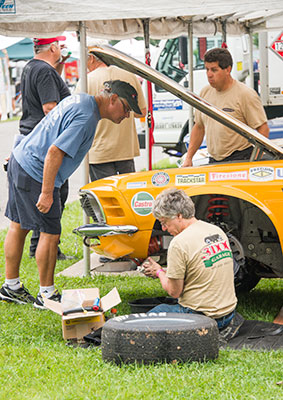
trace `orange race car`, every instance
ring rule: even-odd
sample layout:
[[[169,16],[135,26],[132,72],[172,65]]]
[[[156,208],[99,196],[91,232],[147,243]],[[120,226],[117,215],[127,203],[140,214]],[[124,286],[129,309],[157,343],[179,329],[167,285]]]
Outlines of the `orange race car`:
[[[111,48],[97,48],[96,55],[109,64],[113,64],[137,74],[173,93],[178,97],[246,137],[255,147],[250,161],[206,165],[196,167],[149,171],[114,176],[93,182],[80,189],[81,205],[88,216],[92,218],[93,223],[76,228],[74,232],[84,237],[84,242],[92,247],[97,252],[111,258],[125,257],[142,260],[151,255],[159,255],[161,263],[166,261],[166,252],[172,236],[162,230],[160,223],[152,215],[153,202],[157,195],[166,188],[173,187],[182,188],[194,201],[196,208],[196,217],[203,220],[219,225],[228,235],[234,258],[235,284],[238,291],[252,289],[262,277],[272,278],[283,277],[283,258],[282,254],[283,234],[283,150],[254,130],[211,105],[175,82],[149,67]]]

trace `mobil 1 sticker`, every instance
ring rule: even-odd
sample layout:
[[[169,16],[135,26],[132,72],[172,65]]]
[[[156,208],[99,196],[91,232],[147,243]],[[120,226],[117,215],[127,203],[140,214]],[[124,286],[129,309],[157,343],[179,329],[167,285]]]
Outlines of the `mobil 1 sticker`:
[[[160,186],[158,187],[164,186],[168,184],[170,179],[169,175],[165,172],[158,172],[153,175],[151,181],[152,179],[152,184],[155,186]]]
[[[150,193],[146,192],[139,192],[134,195],[131,202],[131,206],[135,213],[142,216],[146,216],[150,214],[151,214],[153,206],[154,199],[152,195]]]
[[[274,178],[274,168],[270,167],[266,167],[261,166],[257,167],[251,168],[249,170],[249,177],[250,181],[264,182],[268,181],[272,181]]]

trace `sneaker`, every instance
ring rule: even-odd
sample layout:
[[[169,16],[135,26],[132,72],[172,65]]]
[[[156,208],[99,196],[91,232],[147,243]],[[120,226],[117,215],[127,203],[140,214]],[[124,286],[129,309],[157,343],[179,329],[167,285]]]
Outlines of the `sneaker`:
[[[35,308],[42,309],[46,309],[46,307],[44,305],[44,301],[41,293],[38,293],[38,294],[33,304]],[[52,296],[47,299],[52,300],[57,302],[61,302],[61,295],[56,288],[55,290],[52,295]]]
[[[57,260],[69,260],[77,258],[74,256],[70,256],[65,254],[61,252],[60,253],[58,252],[57,256]]]
[[[113,261],[114,260],[109,258],[102,256],[99,257],[99,262],[103,264]]]
[[[238,335],[240,328],[243,324],[245,320],[242,315],[237,312],[236,312],[234,317],[232,319],[228,326],[220,331],[219,334],[220,334],[220,338],[225,340],[227,342],[232,339],[236,337]]]
[[[20,288],[16,290],[12,290],[8,285],[4,284],[3,285],[0,290],[0,300],[10,302],[14,302],[20,304],[24,304],[33,303],[36,299],[29,293],[27,289],[26,290],[24,286],[21,282],[21,286]]]

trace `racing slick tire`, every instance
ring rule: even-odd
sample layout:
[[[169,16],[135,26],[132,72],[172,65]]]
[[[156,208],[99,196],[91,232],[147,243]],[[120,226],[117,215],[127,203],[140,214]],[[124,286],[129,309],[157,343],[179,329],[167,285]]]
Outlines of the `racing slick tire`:
[[[109,362],[113,362],[117,364],[126,363],[126,364],[135,363],[147,364],[161,362],[173,363],[178,362],[187,362],[212,360],[218,358],[219,346],[219,334],[217,324],[212,318],[197,314],[161,313],[151,313],[147,314],[141,313],[121,316],[108,320],[105,324],[102,330],[102,360]]]

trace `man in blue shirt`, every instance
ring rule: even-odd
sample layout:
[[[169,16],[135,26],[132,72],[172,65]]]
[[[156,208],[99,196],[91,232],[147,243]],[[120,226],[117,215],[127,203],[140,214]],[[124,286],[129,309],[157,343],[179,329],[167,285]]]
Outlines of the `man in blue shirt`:
[[[54,286],[54,275],[59,237],[61,232],[60,215],[59,189],[66,180],[78,167],[92,145],[96,127],[100,119],[105,118],[119,124],[124,118],[128,118],[132,110],[136,113],[141,113],[138,106],[136,90],[128,83],[118,80],[105,82],[103,92],[95,97],[85,94],[76,95],[67,97],[48,113],[26,138],[21,141],[13,151],[8,165],[9,197],[5,214],[11,221],[4,245],[6,269],[6,279],[0,290],[0,299],[21,304],[32,303],[38,308],[44,308],[43,294],[48,298],[60,302],[61,296]],[[37,249],[36,256],[40,281],[40,289],[36,299],[27,290],[20,281],[19,274],[20,265],[25,239],[28,232],[36,229],[40,231],[40,237]]]

